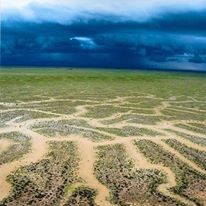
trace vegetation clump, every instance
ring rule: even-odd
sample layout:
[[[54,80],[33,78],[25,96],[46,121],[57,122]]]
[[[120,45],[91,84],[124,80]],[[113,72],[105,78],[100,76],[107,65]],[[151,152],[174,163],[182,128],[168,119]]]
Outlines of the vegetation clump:
[[[85,187],[80,187],[76,189],[72,194],[69,199],[63,206],[96,206],[94,199],[96,195],[96,191],[92,189]]]
[[[174,139],[167,139],[169,140],[165,140],[165,141],[168,145],[172,147],[176,150],[180,152],[182,154],[187,158],[194,162],[201,167],[206,170],[206,152],[197,150],[197,149],[192,148],[185,145],[181,143]]]
[[[202,174],[191,168],[185,163],[180,160],[174,155],[166,151],[160,146],[149,140],[139,140],[141,141],[136,141],[136,145],[140,150],[152,163],[157,164],[161,164],[165,166],[170,168],[175,174],[177,183],[176,187],[172,189],[175,193],[183,196],[190,200],[195,202],[198,205],[204,205],[206,201],[205,196],[200,194],[206,193],[206,175]]]
[[[160,171],[156,170],[135,169],[134,165],[131,159],[127,155],[125,150],[123,146],[119,144],[112,146],[98,146],[98,159],[95,164],[94,171],[95,175],[100,182],[108,187],[111,191],[111,196],[112,200],[115,204],[123,206],[128,205],[149,205],[153,206],[158,205],[164,206],[169,205],[180,205],[179,203],[175,202],[169,198],[164,196],[157,191],[157,187],[165,181],[165,177]]]
[[[118,136],[126,137],[135,136],[142,136],[146,135],[154,137],[155,136],[159,136],[163,135],[158,132],[154,131],[150,129],[145,128],[141,128],[130,126],[125,126],[121,128],[104,128],[102,127],[97,129],[99,129],[103,131],[114,134]]]
[[[23,135],[17,132],[12,132],[10,133],[2,134],[0,135],[0,139],[7,139],[11,141],[11,145],[4,151],[1,153],[0,154],[0,165],[17,160],[30,151],[31,147],[31,138]]]
[[[49,206],[58,204],[64,194],[64,188],[69,185],[73,184],[77,179],[78,175],[77,174],[78,162],[77,149],[75,144],[71,142],[50,142],[50,151],[46,157],[40,161],[18,169],[13,174],[8,177],[9,182],[12,184],[13,188],[9,197],[5,198],[2,203],[8,206],[19,205],[32,205],[30,206],[42,205]]]

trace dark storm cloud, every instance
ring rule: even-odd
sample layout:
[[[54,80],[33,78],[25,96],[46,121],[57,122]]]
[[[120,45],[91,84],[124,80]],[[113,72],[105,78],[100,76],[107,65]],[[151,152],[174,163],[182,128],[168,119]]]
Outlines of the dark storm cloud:
[[[185,66],[189,69],[195,69],[206,70],[206,10],[200,11],[191,11],[176,13],[168,13],[142,22],[132,21],[114,21],[113,16],[98,16],[98,18],[87,21],[74,21],[70,24],[64,24],[44,22],[18,21],[4,21],[2,24],[2,43],[1,47],[2,55],[2,65],[30,65],[53,66],[76,66],[138,68],[165,68],[180,69]]]

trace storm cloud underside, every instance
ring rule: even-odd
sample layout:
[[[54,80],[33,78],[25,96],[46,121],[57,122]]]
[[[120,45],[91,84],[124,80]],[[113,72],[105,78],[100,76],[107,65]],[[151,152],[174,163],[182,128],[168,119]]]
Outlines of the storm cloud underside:
[[[16,1],[19,3],[13,3],[9,0],[3,0],[2,5],[2,18],[1,27],[2,31],[1,46],[1,65],[48,66],[93,67],[126,68],[151,68],[170,69],[199,70],[206,71],[206,2],[201,0],[188,3],[188,1],[172,1],[150,0],[144,2],[135,0],[130,3],[124,0],[118,1],[99,1],[95,4],[93,0],[79,1],[61,1],[57,3],[54,1],[36,1],[32,0]]]

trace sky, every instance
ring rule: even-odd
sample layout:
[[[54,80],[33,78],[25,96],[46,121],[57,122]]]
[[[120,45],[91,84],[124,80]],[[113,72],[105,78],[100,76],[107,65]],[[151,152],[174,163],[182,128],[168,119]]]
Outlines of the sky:
[[[206,71],[206,0],[130,0],[54,0],[1,0],[1,65],[22,66],[82,67],[122,68],[137,69],[163,69],[186,70],[193,70]]]

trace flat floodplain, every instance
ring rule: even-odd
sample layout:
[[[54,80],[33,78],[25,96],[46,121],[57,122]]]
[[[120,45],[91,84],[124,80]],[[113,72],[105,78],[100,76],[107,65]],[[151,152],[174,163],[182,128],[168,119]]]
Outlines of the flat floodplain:
[[[70,69],[45,69],[41,68],[25,69],[10,69],[0,69],[0,205],[7,206],[54,206],[128,206],[132,205],[155,206],[174,206],[178,205],[185,206],[206,206],[206,73],[192,73],[141,71]]]

